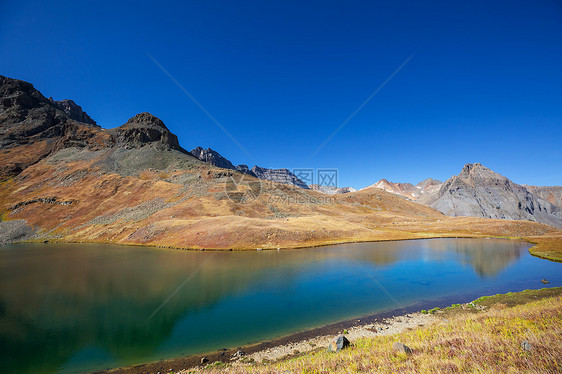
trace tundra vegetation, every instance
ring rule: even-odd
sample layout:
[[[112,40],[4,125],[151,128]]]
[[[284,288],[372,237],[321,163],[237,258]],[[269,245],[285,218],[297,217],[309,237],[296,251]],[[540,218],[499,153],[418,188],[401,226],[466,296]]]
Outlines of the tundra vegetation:
[[[455,304],[443,310],[435,309],[436,315],[440,317],[439,322],[396,334],[363,339],[353,342],[351,347],[336,353],[321,349],[305,354],[298,355],[273,363],[252,363],[215,366],[211,365],[184,372],[233,373],[251,372],[260,373],[300,372],[304,373],[397,372],[434,373],[469,372],[503,373],[512,372],[541,373],[559,373],[562,361],[562,287],[482,297],[468,304]],[[399,353],[392,349],[395,342],[400,342],[413,349],[411,354]]]

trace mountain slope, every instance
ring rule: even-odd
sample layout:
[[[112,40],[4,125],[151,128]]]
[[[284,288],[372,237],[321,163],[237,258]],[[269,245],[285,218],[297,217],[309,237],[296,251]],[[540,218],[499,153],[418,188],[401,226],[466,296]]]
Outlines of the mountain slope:
[[[560,209],[562,209],[562,186],[535,186],[523,185],[528,191],[541,198],[549,202],[554,205]]]
[[[524,187],[512,182],[507,178],[494,172],[478,163],[465,165],[460,174],[449,179],[441,186],[437,194],[427,196],[423,196],[418,199],[419,203],[432,207],[450,216],[469,216],[502,219],[535,221],[555,226],[562,227],[562,212],[554,205],[532,194]]]

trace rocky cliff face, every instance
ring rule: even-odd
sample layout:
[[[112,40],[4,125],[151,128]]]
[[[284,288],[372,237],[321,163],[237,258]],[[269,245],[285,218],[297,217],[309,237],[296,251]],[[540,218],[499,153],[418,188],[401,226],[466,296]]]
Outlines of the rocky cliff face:
[[[274,182],[292,185],[305,189],[310,189],[306,184],[287,169],[271,169],[255,166],[251,169],[246,165],[243,164],[235,166],[232,163],[217,152],[209,148],[205,149],[198,147],[189,152],[194,156],[200,160],[222,168],[234,170],[247,174],[260,179]]]
[[[421,197],[416,201],[434,208],[449,216],[468,216],[490,218],[534,221],[562,227],[562,211],[547,201],[534,195],[524,187],[513,182],[478,163],[465,165],[460,174],[449,179],[442,185],[436,194]]]
[[[238,171],[242,173],[257,177],[249,168],[247,165],[243,164],[235,166],[227,159],[215,151],[210,148],[204,149],[201,147],[197,147],[190,152],[194,157],[195,157],[202,161],[221,168],[229,169]]]
[[[215,151],[210,148],[204,149],[201,147],[197,147],[189,152],[200,160],[222,168],[228,169],[235,170],[235,166],[231,162]]]
[[[528,191],[541,198],[549,202],[554,205],[560,209],[562,209],[562,186],[535,186],[523,185]]]
[[[61,135],[64,125],[69,119],[65,113],[40,94],[31,84],[23,81],[0,76],[0,147],[7,148],[23,144],[28,144],[33,141],[53,138]]]
[[[263,168],[256,165],[250,170],[260,179],[280,183],[293,185],[305,189],[309,189],[308,185],[307,185],[287,169],[273,169]]]
[[[96,122],[84,111],[83,111],[81,107],[72,100],[68,99],[63,100],[59,101],[56,101],[49,97],[49,101],[62,110],[68,115],[68,117],[76,121],[92,125],[96,125]]]
[[[109,136],[103,134],[98,126],[78,122],[69,117],[67,113],[45,97],[29,83],[23,81],[0,76],[0,150],[0,180],[16,175],[29,166],[39,161],[54,152],[65,147],[74,146],[98,148],[108,145]]]

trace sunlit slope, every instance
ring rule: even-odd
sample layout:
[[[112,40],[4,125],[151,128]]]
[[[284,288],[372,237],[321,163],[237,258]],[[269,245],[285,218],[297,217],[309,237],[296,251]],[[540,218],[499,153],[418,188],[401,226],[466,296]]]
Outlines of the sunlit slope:
[[[336,196],[329,196],[291,186],[266,182],[229,170],[212,167],[175,150],[163,150],[147,146],[135,149],[115,148],[93,151],[80,148],[66,148],[29,167],[16,177],[2,183],[0,203],[4,219],[24,219],[29,225],[38,229],[34,240],[87,241],[177,247],[182,248],[237,249],[268,248],[307,246],[351,241],[402,239],[449,236],[508,236],[513,237],[553,235],[559,231],[551,227],[530,222],[481,219],[465,217],[447,217],[432,209],[375,188]]]
[[[182,148],[177,138],[160,119],[148,113],[139,113],[117,128],[106,129],[74,119],[45,97],[29,83],[0,76],[0,242],[35,241],[101,242],[201,249],[241,249],[302,247],[343,242],[461,236],[465,237],[488,236],[525,237],[543,244],[541,256],[552,258],[560,255],[561,232],[553,227],[530,222],[444,216],[438,211],[376,188],[338,195],[329,195],[288,185],[264,181],[229,169],[222,169],[200,161]]]

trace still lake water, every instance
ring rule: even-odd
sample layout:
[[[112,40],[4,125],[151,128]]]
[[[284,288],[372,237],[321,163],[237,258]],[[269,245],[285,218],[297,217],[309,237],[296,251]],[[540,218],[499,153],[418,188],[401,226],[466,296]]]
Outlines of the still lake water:
[[[213,351],[273,338],[334,322],[415,304],[442,306],[455,302],[465,302],[484,295],[545,287],[539,280],[545,278],[552,282],[548,286],[562,286],[562,265],[530,256],[527,243],[495,239],[428,239],[407,241],[352,244],[285,251],[219,252],[198,252],[108,245],[62,244],[0,246],[0,373],[29,373],[80,372],[150,362],[182,355]]]

